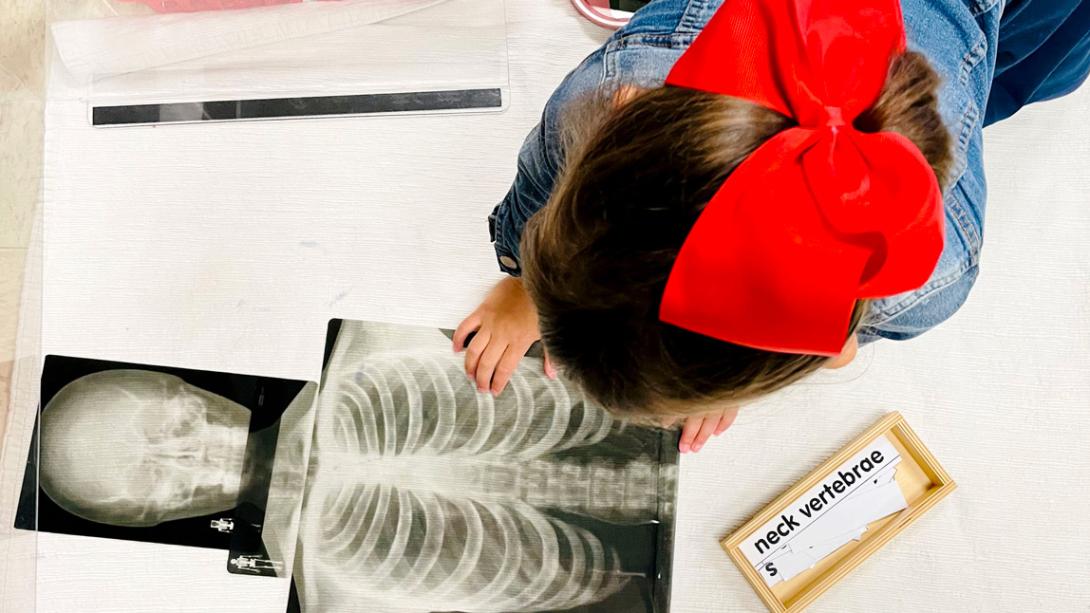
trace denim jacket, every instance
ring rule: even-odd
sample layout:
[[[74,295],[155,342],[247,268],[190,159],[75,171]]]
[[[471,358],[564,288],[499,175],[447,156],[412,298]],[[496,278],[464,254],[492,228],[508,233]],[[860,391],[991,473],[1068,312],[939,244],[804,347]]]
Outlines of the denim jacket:
[[[945,247],[930,280],[917,290],[875,301],[860,331],[861,340],[912,338],[948,318],[964,303],[977,275],[986,195],[982,153],[982,129],[995,70],[1003,0],[902,0],[909,49],[923,53],[942,77],[939,109],[956,147],[953,179],[945,191]],[[518,157],[518,173],[510,191],[489,217],[489,227],[501,269],[514,276],[520,273],[519,243],[526,220],[546,203],[563,160],[558,119],[565,104],[593,90],[622,83],[646,87],[660,87],[670,69],[724,0],[655,0],[636,13],[631,21],[567,75],[546,105],[540,122],[527,137]],[[1005,0],[1013,5],[1032,0]]]

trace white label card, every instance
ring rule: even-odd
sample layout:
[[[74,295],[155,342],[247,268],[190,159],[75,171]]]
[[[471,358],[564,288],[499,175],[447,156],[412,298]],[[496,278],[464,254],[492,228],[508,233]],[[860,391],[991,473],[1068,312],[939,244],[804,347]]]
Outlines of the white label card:
[[[900,453],[883,435],[836,468],[823,480],[786,506],[783,512],[759,528],[740,545],[742,552],[769,586],[785,581],[806,570],[845,544],[861,537],[869,523],[905,508],[907,504],[895,479],[896,467],[901,461]]]

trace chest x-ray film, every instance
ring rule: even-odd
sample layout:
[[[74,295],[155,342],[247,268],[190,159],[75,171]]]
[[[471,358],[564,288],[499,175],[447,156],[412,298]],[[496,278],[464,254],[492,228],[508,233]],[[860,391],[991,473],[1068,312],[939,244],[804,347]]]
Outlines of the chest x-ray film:
[[[303,485],[317,384],[282,379],[54,356],[45,358],[38,428],[32,445],[15,520],[15,529],[224,550],[224,566],[230,573],[266,576],[287,576],[296,544],[296,515]]]
[[[90,122],[98,126],[408,113],[499,111],[506,107],[509,81],[504,0],[338,0],[287,4],[230,11],[135,15],[103,19],[58,21],[52,25],[53,59],[63,67],[66,78],[54,83],[53,94],[88,99]]]
[[[351,611],[416,612],[462,611],[466,613],[544,611],[618,612],[665,611],[668,605],[673,510],[676,490],[676,435],[619,423],[567,384],[545,377],[540,359],[527,357],[499,397],[478,392],[463,370],[464,356],[452,353],[449,337],[439,330],[346,321],[330,326],[330,351],[324,369],[299,536],[291,610],[309,613]]]

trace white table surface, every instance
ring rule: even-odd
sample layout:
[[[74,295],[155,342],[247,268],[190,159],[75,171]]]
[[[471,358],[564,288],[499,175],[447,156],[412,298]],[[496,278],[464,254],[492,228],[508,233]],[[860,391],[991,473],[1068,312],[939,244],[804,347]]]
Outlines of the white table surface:
[[[327,319],[333,316],[441,326],[455,326],[499,276],[483,219],[510,184],[518,146],[556,83],[606,35],[578,18],[565,0],[507,0],[511,105],[503,114],[278,121],[95,130],[86,123],[86,105],[54,81],[46,114],[43,351],[49,353],[316,380]],[[990,197],[981,277],[967,305],[947,324],[912,342],[870,346],[845,370],[823,375],[746,409],[730,431],[699,454],[682,459],[672,611],[763,611],[758,599],[718,546],[718,541],[887,411],[900,410],[959,484],[960,489],[816,602],[810,610],[842,613],[884,611],[1090,611],[1090,530],[1085,519],[1090,500],[1090,243],[1090,89],[1031,109],[986,133]],[[282,611],[287,587],[284,581],[245,582],[223,573],[223,553],[41,534],[38,540],[37,605],[38,612]],[[12,431],[4,470],[13,475],[29,420]],[[12,488],[4,486],[2,519],[8,518]],[[15,408],[33,413],[32,399]]]

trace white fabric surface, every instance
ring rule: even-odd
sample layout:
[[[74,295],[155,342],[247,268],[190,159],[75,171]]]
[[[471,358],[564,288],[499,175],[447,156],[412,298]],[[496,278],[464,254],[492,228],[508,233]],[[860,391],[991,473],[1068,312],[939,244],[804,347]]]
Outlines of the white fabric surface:
[[[498,277],[483,218],[508,187],[518,145],[562,75],[604,37],[560,0],[507,0],[512,102],[503,114],[310,120],[98,130],[89,127],[80,94],[54,79],[47,108],[43,352],[295,378],[317,378],[327,317],[335,316],[453,327]],[[959,484],[959,490],[815,603],[813,611],[1086,611],[1090,602],[1090,540],[1084,514],[1090,499],[1090,206],[1090,89],[1031,109],[986,133],[990,194],[981,277],[968,303],[950,322],[915,341],[867,347],[851,367],[812,380],[746,409],[733,428],[699,454],[683,458],[673,584],[673,612],[760,611],[762,606],[717,542],[888,410],[900,410]],[[281,611],[287,587],[283,582],[228,576],[220,553],[41,534],[37,569],[38,613],[82,611]],[[33,400],[23,395],[5,462],[5,479],[23,453]],[[11,488],[4,487],[4,510],[11,508]]]

